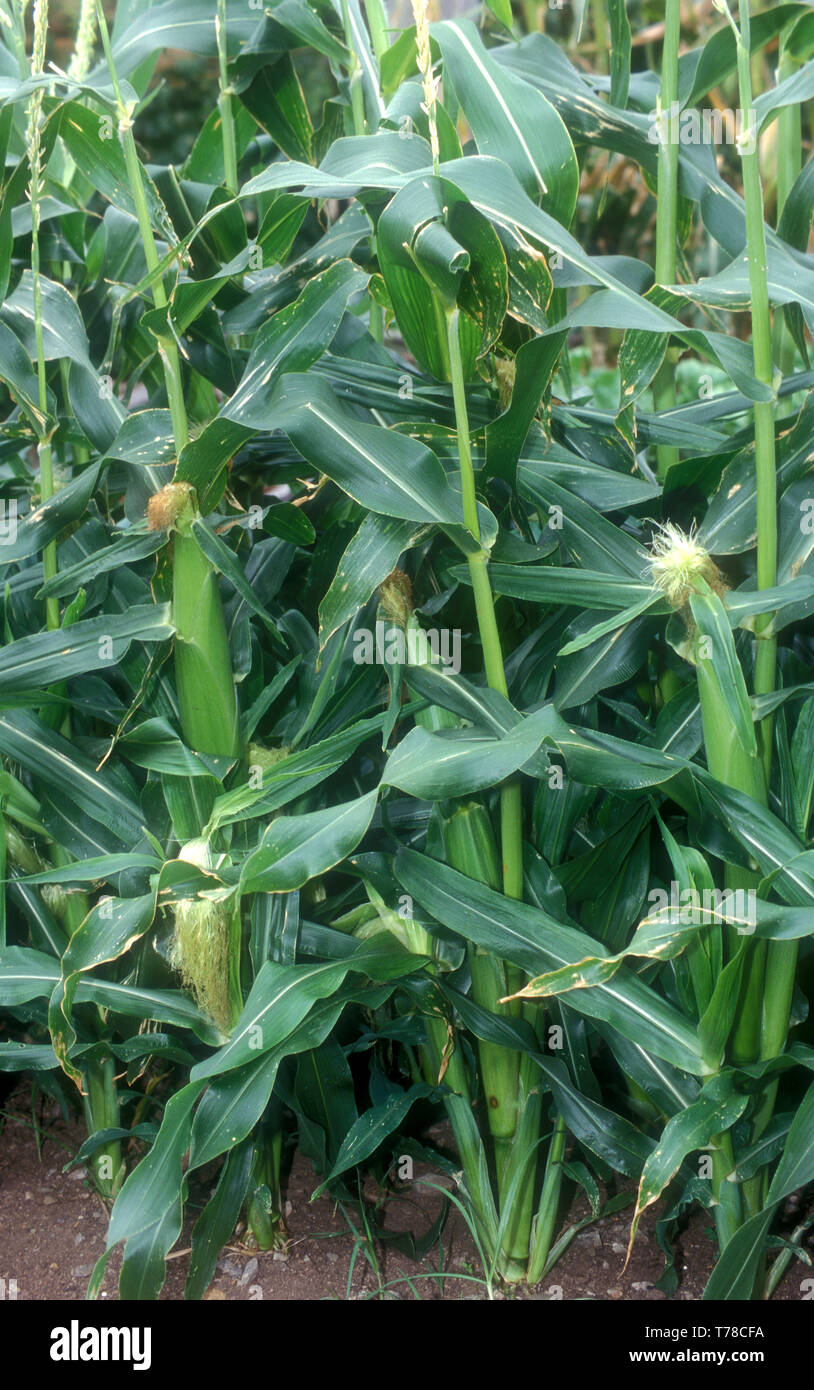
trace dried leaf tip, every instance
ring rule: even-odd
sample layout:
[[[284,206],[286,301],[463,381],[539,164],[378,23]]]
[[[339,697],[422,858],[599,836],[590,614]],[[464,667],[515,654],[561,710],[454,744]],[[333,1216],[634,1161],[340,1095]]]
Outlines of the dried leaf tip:
[[[379,587],[379,600],[383,614],[390,621],[405,629],[414,609],[411,580],[408,575],[400,569],[394,569]]]

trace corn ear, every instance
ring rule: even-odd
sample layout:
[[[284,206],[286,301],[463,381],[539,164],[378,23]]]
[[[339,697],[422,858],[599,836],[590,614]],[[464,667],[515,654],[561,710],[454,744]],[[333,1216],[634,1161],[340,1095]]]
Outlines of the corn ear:
[[[415,723],[431,732],[447,728],[454,728],[459,726],[460,721],[454,713],[438,705],[431,705],[415,714]],[[416,665],[432,665],[432,655],[429,642],[424,635],[417,618],[413,612],[405,624],[408,637],[412,633],[418,658]]]
[[[708,767],[714,777],[764,805],[767,799],[764,768],[755,736],[744,678],[737,657],[734,642],[720,597],[707,590],[701,580],[700,591],[690,594],[690,605],[696,625],[697,678]],[[758,1060],[766,952],[766,942],[754,941],[743,951],[743,971],[737,1019],[729,1042],[730,1056],[735,1063],[748,1063]],[[756,873],[736,865],[727,865],[726,884],[730,890],[754,890],[760,878]],[[736,958],[744,942],[733,928],[729,932],[729,959]]]
[[[169,962],[180,974],[184,983],[191,991],[199,1007],[215,1024],[225,1037],[230,1034],[242,1007],[240,980],[241,925],[238,905],[228,900],[224,901],[211,896],[201,895],[176,903],[174,909],[174,933]],[[205,840],[195,840],[183,847],[177,857],[202,869],[211,869],[216,866],[209,846]]]
[[[216,574],[194,535],[194,523],[200,519],[194,490],[184,483],[170,484],[151,499],[147,516],[152,529],[171,528],[174,532],[172,614],[175,631],[175,672],[184,738],[193,750],[215,756],[239,757],[242,751],[235,689],[228,638]]]

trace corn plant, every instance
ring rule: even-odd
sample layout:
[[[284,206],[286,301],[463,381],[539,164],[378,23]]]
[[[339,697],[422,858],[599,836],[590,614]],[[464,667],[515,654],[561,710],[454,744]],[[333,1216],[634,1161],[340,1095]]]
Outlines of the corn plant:
[[[120,3],[111,27],[100,0],[82,6],[75,56],[66,73],[45,64],[46,4],[3,0],[1,378],[4,394],[5,644],[0,653],[0,745],[7,898],[0,980],[4,1068],[36,1070],[80,1097],[102,1195],[114,1199],[96,1291],[111,1251],[123,1243],[122,1296],[156,1298],[184,1219],[189,1174],[218,1159],[219,1179],[194,1227],[187,1296],[201,1297],[242,1210],[259,1249],[281,1245],[284,1150],[294,1136],[325,1187],[348,1203],[357,1167],[428,1153],[416,1115],[444,1113],[455,1150],[432,1158],[451,1173],[493,1280],[537,1283],[576,1234],[567,1201],[582,1186],[596,1215],[632,1204],[631,1245],[643,1210],[659,1200],[666,1288],[675,1288],[672,1236],[691,1203],[712,1211],[720,1254],[705,1297],[739,1299],[771,1294],[800,1244],[804,1223],[771,1261],[774,1221],[786,1196],[814,1178],[812,1051],[804,1039],[814,880],[808,856],[812,793],[810,436],[811,176],[801,157],[814,81],[808,5],[716,7],[721,26],[687,46],[679,4],[667,0],[661,64],[634,69],[630,15],[621,0],[591,5],[595,71],[584,70],[578,34],[519,27],[503,3],[472,19],[436,20],[415,0],[411,27],[395,33],[383,4]],[[138,134],[157,57],[171,43],[213,63],[213,108],[181,168],[146,159]],[[710,91],[730,93],[739,113],[725,164],[697,135]],[[603,247],[599,224],[620,214],[619,171],[638,189],[642,233]],[[772,227],[760,147],[780,122],[787,140]],[[357,1103],[350,1056],[365,1058],[366,1107]],[[306,80],[318,72],[331,94],[318,110]]]

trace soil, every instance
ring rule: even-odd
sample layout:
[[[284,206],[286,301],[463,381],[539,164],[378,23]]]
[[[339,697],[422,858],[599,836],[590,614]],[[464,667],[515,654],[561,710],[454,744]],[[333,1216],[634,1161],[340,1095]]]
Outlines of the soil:
[[[284,1251],[256,1253],[242,1243],[240,1225],[221,1257],[206,1299],[236,1301],[377,1299],[465,1300],[489,1298],[478,1254],[465,1223],[453,1207],[439,1242],[424,1259],[412,1259],[396,1250],[389,1240],[369,1248],[350,1229],[349,1220],[363,1233],[358,1207],[344,1215],[328,1195],[309,1200],[318,1183],[310,1164],[297,1154],[287,1181],[285,1219],[289,1239]],[[62,1171],[85,1137],[79,1120],[64,1121],[51,1101],[43,1100],[32,1115],[30,1086],[23,1079],[6,1101],[0,1116],[0,1277],[5,1296],[25,1300],[83,1300],[94,1264],[104,1249],[108,1212],[81,1166]],[[596,1222],[577,1234],[555,1267],[536,1289],[493,1296],[548,1300],[664,1300],[666,1295],[655,1286],[665,1263],[654,1234],[658,1207],[644,1213],[630,1262],[625,1269],[630,1209]],[[448,1184],[449,1180],[416,1163],[413,1180],[385,1194],[370,1181],[364,1194],[369,1203],[379,1202],[379,1220],[390,1233],[426,1231],[438,1215],[443,1196],[425,1183]],[[698,1300],[716,1259],[708,1213],[698,1212],[679,1237],[677,1300]],[[182,1300],[194,1211],[170,1259],[161,1300]],[[774,1299],[797,1301],[809,1270],[793,1261]],[[111,1257],[100,1298],[117,1300],[118,1257]],[[202,1206],[215,1169],[190,1184],[190,1206]],[[581,1193],[574,1200],[561,1229],[589,1214]]]

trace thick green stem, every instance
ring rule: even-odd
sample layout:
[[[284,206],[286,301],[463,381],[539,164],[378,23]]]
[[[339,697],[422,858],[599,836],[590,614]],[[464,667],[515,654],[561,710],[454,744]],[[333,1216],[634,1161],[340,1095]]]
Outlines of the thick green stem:
[[[540,31],[544,31],[544,10],[537,0],[521,0],[521,6],[526,34],[530,34]]]
[[[364,94],[361,81],[361,70],[356,52],[348,0],[341,0],[345,44],[349,52],[348,76],[354,132],[357,137],[366,134],[366,127],[364,103]]]
[[[27,140],[30,171],[30,197],[32,232],[31,263],[33,284],[34,318],[39,415],[37,426],[41,502],[46,502],[54,496],[54,478],[51,442],[51,425],[48,419],[48,401],[46,363],[44,347],[42,286],[40,252],[40,204],[42,192],[42,88],[32,94],[29,102]],[[47,10],[40,17],[40,32],[35,34],[31,69],[35,76],[42,71],[45,54],[45,34],[42,25],[47,25]],[[43,548],[43,574],[46,582],[57,574],[56,541],[51,541]],[[59,604],[55,596],[46,599],[46,625],[50,631],[59,628]]]
[[[87,1089],[84,1099],[85,1116],[89,1137],[105,1130],[121,1127],[113,1057],[109,1057],[88,1063],[84,1076]],[[121,1141],[115,1140],[96,1150],[89,1162],[100,1194],[107,1199],[115,1197],[120,1189],[124,1176]]]
[[[47,416],[47,392],[42,327],[42,301],[39,263],[38,238],[35,233],[32,248],[32,264],[34,268],[34,305],[40,411]],[[52,449],[49,437],[41,437],[38,449],[40,472],[40,492],[41,502],[47,502],[54,494],[54,479]],[[51,540],[43,549],[43,577],[45,582],[55,577],[57,572],[57,561],[56,542]],[[49,630],[56,630],[59,626],[59,603],[56,597],[46,597],[46,624]]]
[[[221,117],[221,126],[226,188],[233,197],[238,194],[238,181],[235,129],[232,99],[233,96],[228,77],[228,68],[226,14],[225,0],[218,0],[216,27],[219,62],[220,90],[218,105]]]
[[[83,1104],[88,1135],[122,1127],[114,1058],[108,1054],[103,1056],[91,1056],[83,1070]],[[107,1200],[117,1197],[125,1176],[125,1165],[120,1140],[113,1140],[95,1151],[89,1162],[100,1195]],[[73,936],[87,916],[90,905],[87,895],[82,892],[70,892],[65,895],[58,914],[69,938]],[[71,862],[71,856],[62,846],[55,844],[52,851],[54,867],[63,867]],[[96,1016],[96,1026],[102,1038],[107,1028],[100,1008]]]
[[[735,1167],[735,1161],[731,1135],[727,1132],[716,1136],[712,1141],[712,1184],[714,1203],[714,1214],[719,1245],[721,1253],[742,1223],[743,1216],[740,1190],[737,1184],[729,1181],[729,1175]]]
[[[481,538],[459,334],[459,310],[448,306],[445,310],[447,323],[447,343],[456,420],[464,524],[480,545]],[[467,556],[484,659],[485,674],[490,687],[507,697],[508,691],[492,592],[488,574],[488,553],[481,549]],[[521,900],[523,896],[522,786],[518,778],[502,787],[500,801],[503,890],[506,895]],[[510,1231],[512,1261],[517,1259],[517,1251],[524,1240],[527,1259],[533,1211],[532,1203],[536,1168],[536,1148],[532,1148],[532,1157],[526,1166],[521,1184],[514,1197],[518,1213],[522,1213],[521,1228],[516,1222]],[[535,1068],[530,1058],[523,1056],[520,1061],[519,1077],[521,1097],[530,1093],[535,1083]],[[512,992],[520,985],[510,968],[507,975]]]
[[[763,195],[760,172],[756,117],[754,112],[750,63],[750,21],[748,0],[740,0],[741,35],[737,47],[739,84],[743,131],[739,141],[742,160],[750,288],[754,374],[760,383],[774,391],[770,304],[767,283],[767,262]],[[774,587],[777,574],[777,506],[774,420],[775,402],[756,402],[754,407],[757,508],[757,582],[760,589]],[[764,614],[756,622],[757,647],[754,682],[755,695],[768,694],[774,689],[776,676],[776,638],[762,635],[771,622],[771,614]],[[771,761],[772,719],[768,715],[759,726],[762,757],[768,781]]]
[[[456,422],[458,451],[460,468],[464,524],[479,545],[481,538],[465,389],[459,337],[459,311],[456,307],[446,310],[447,338]],[[507,696],[507,687],[492,593],[487,570],[488,554],[481,550],[468,557],[478,624],[481,637],[486,675],[491,688]]]
[[[480,545],[481,538],[459,336],[459,312],[457,308],[446,309],[448,347],[455,413],[461,480],[464,524]],[[487,679],[490,687],[507,697],[508,691],[492,592],[488,574],[488,553],[482,549],[467,556]],[[523,898],[522,799],[520,783],[516,781],[501,789],[501,843],[503,862],[503,889],[508,896]]]
[[[679,126],[678,119],[678,54],[680,31],[680,0],[666,0],[661,85],[659,103],[664,127],[659,131],[655,278],[659,285],[670,285],[676,282],[676,249],[677,239]],[[656,409],[664,412],[676,405],[674,366],[668,355],[656,377],[654,390]],[[678,447],[662,444],[657,447],[657,464],[659,476],[664,479],[670,467],[679,461]]]
[[[776,212],[778,225],[789,194],[802,169],[802,128],[801,107],[796,103],[781,108],[777,118],[777,183]],[[775,312],[774,331],[774,356],[784,377],[792,374],[795,362],[795,344],[786,324],[782,308],[778,307]],[[780,57],[777,75],[778,84],[793,75],[800,64],[787,51],[785,41],[781,38]]]
[[[283,1217],[281,1176],[283,1131],[282,1126],[282,1103],[272,1095],[265,1117],[257,1132],[250,1195],[246,1208],[247,1224],[256,1248],[265,1251],[283,1248],[288,1238]]]
[[[759,757],[745,749],[739,741],[731,713],[711,672],[707,661],[698,661],[697,675],[705,748],[709,770],[716,779],[765,805],[767,798],[763,765]],[[759,1047],[764,942],[750,942],[746,953],[737,1019],[730,1041],[731,1056],[735,1062],[750,1063],[757,1059]],[[726,865],[726,887],[731,891],[753,891],[759,881],[757,874],[738,865]],[[742,938],[732,930],[729,955],[742,945]]]
[[[565,1156],[567,1134],[564,1120],[560,1115],[556,1121],[554,1133],[549,1148],[541,1195],[534,1224],[532,1252],[528,1272],[528,1283],[533,1286],[544,1276],[555,1232],[562,1184],[562,1167]]]
[[[179,516],[173,554],[173,622],[176,630],[175,668],[184,737],[196,751],[216,756],[240,757],[242,747],[228,638],[215,572],[200,548],[191,528],[198,510],[190,503],[183,516]],[[169,310],[168,299],[162,276],[158,275],[159,261],[133,129],[132,111],[123,100],[102,1],[96,0],[99,29],[117,103],[120,136],[132,199],[135,207],[148,271],[153,275],[152,294],[156,309]],[[190,440],[179,353],[168,316],[167,332],[158,338],[173,429],[177,458]]]
[[[602,72],[607,71],[607,59],[609,51],[609,42],[607,20],[605,9],[605,0],[591,0],[591,9],[595,41],[597,50],[596,61],[597,71]]]
[[[384,0],[365,0],[365,9],[371,36],[374,53],[378,64],[380,65],[383,57],[389,46],[388,25],[388,18]]]
[[[501,1248],[500,1274],[507,1283],[527,1281],[534,1212],[535,1183],[540,1136],[543,1097],[539,1086],[540,1074],[536,1067],[523,1067],[522,1062],[529,1060],[524,1053],[521,1062],[519,1120],[503,1177],[503,1189],[500,1194]]]
[[[489,1127],[494,1145],[499,1194],[502,1198],[506,1167],[518,1121],[519,1105],[519,1054],[513,1050],[479,1039],[478,1048],[481,1080]],[[501,873],[493,831],[486,809],[476,801],[460,805],[444,825],[444,843],[448,864],[457,870],[497,891],[500,889]],[[469,955],[473,999],[482,1007],[497,1015],[511,1015],[512,1006],[499,1003],[511,989],[506,964],[487,951],[471,945]]]
[[[480,1236],[490,1257],[496,1254],[497,1221],[492,1194],[489,1186],[486,1156],[473,1111],[466,1068],[458,1046],[452,1049],[443,1078],[452,1093],[445,1098],[445,1107],[452,1130],[466,1185]],[[438,1084],[448,1039],[446,1026],[441,1019],[429,1018],[426,1022],[427,1043],[426,1047],[432,1083]]]
[[[160,263],[154,237],[133,129],[132,112],[124,101],[113,56],[107,24],[101,0],[97,0],[97,14],[102,42],[116,98],[120,138],[126,165],[129,189],[136,211],[145,258],[150,275],[156,271]],[[162,362],[177,454],[181,453],[190,438],[183,392],[183,382],[178,349],[168,324],[167,334],[159,339],[159,352]],[[157,309],[168,309],[168,300],[163,281],[159,275],[152,282],[153,303]]]
[[[749,58],[750,44],[749,0],[740,0],[741,40],[738,46],[738,70],[744,130],[748,138],[743,144],[742,155],[752,315],[754,373],[758,380],[770,387],[774,385],[763,200]],[[777,495],[774,420],[774,401],[754,404],[757,501],[757,580],[759,589],[770,588],[777,582]],[[797,957],[797,943],[771,941],[767,944],[759,1056],[764,1060],[780,1054],[786,1044]],[[765,634],[773,615],[766,614],[756,622],[757,649],[755,662],[754,689],[756,695],[771,693],[776,683],[776,639]],[[768,784],[772,752],[772,716],[765,716],[759,727],[761,751]],[[768,1090],[757,1122],[764,1128],[771,1115],[776,1089]]]
[[[743,127],[738,143],[742,156],[751,298],[754,374],[767,388],[774,389],[762,190],[749,60],[750,42],[748,0],[740,0],[741,30],[729,18],[735,33]],[[698,680],[708,764],[713,776],[765,805],[770,771],[772,728],[770,717],[758,727],[758,757],[742,748],[735,725],[716,684],[708,675],[705,661],[698,664]],[[764,589],[775,585],[777,556],[774,401],[756,403],[754,408],[757,505],[757,587]],[[767,1014],[771,1014],[773,1034],[787,1029],[788,1015],[778,1021],[774,999],[765,1000],[767,960],[773,951],[762,942],[752,942],[746,950],[736,1024],[730,1039],[730,1055],[734,1062],[749,1063],[757,1060],[763,1049]],[[756,626],[755,694],[769,693],[775,685],[775,640],[764,634],[771,615],[762,615]],[[727,887],[752,891],[759,881],[752,871],[728,865]],[[788,952],[784,951],[780,963],[781,975],[789,969]],[[741,944],[733,938],[731,948]]]

